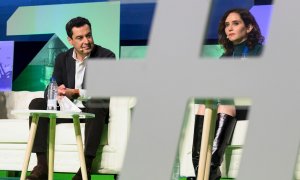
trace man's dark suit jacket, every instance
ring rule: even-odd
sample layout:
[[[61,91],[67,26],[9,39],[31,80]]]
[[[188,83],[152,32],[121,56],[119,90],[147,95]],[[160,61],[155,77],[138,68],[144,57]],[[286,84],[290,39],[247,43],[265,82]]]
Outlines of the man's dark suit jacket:
[[[53,74],[53,78],[54,76],[58,85],[59,86],[63,84],[64,84],[66,88],[69,88],[74,89],[75,87],[75,78],[76,66],[74,58],[72,57],[74,48],[72,48],[67,51],[59,54],[56,58],[55,60],[55,64]],[[110,58],[114,59],[115,58],[115,54],[111,51],[98,45],[95,45],[95,46],[91,53],[90,58]],[[45,98],[47,98],[47,88],[45,91]]]

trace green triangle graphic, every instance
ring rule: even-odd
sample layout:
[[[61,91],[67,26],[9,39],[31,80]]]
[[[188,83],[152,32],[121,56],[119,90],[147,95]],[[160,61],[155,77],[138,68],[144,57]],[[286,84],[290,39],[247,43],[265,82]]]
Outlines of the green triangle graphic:
[[[61,41],[59,37],[54,34],[44,47],[41,50],[33,59],[30,63],[17,78],[13,83],[13,90],[16,91],[20,91],[24,90],[29,91],[39,91],[44,90],[49,82],[49,80],[52,75],[54,64],[55,58],[58,54],[67,50],[67,48],[65,44]]]

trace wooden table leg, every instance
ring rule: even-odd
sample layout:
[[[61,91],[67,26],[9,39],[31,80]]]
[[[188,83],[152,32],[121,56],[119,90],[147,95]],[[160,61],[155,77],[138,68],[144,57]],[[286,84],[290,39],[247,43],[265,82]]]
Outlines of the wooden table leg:
[[[211,162],[212,154],[213,143],[215,131],[216,119],[216,109],[213,109],[212,111],[211,120],[209,136],[209,139],[207,149],[206,162],[205,167],[204,180],[208,180],[209,178]]]
[[[54,114],[50,114],[49,119],[50,117],[50,121],[49,136],[49,159],[48,180],[53,180],[54,165],[54,161],[55,145],[55,138],[56,122],[56,115]]]
[[[28,141],[26,149],[24,162],[22,167],[22,171],[20,179],[23,180],[25,180],[26,176],[26,174],[28,167],[32,150],[33,145],[37,128],[39,118],[38,114],[33,114],[32,117],[31,127],[30,129]]]
[[[197,180],[208,180],[211,160],[212,147],[214,124],[213,126],[214,121],[213,118],[215,118],[215,114],[214,116],[213,113],[212,102],[208,102],[210,103],[206,103],[205,113],[204,118],[203,129],[201,143],[200,154],[198,170]]]
[[[82,178],[83,180],[87,180],[87,173],[85,160],[83,148],[82,135],[81,137],[80,123],[78,114],[73,116],[73,120],[74,126],[76,139],[77,145],[80,161],[81,170]]]

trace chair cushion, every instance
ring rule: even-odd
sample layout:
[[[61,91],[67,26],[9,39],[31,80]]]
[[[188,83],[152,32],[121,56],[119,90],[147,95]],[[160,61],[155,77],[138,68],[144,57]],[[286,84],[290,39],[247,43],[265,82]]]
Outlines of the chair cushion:
[[[32,99],[45,96],[43,91],[30,92],[28,91],[12,91],[10,92],[6,92],[4,93],[6,97],[6,102],[7,118],[12,119],[28,119],[28,117],[23,115],[19,115],[11,114],[12,109],[13,110],[22,109],[28,109],[28,107]]]

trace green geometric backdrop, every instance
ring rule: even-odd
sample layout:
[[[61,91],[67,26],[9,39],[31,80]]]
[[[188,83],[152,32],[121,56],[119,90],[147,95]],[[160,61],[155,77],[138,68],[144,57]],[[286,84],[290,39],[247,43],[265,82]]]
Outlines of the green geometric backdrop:
[[[71,4],[45,5],[39,6],[29,6],[19,7],[9,19],[7,22],[7,35],[25,35],[48,34],[53,34],[52,38],[46,44],[25,69],[20,74],[13,83],[13,90],[18,91],[22,90],[35,91],[44,90],[49,81],[51,75],[52,75],[54,59],[58,53],[66,50],[71,47],[67,40],[67,35],[65,31],[65,24],[72,18],[79,16],[86,17],[91,22],[93,35],[95,43],[100,45],[113,51],[119,60],[120,38],[120,1],[114,1],[112,2],[81,3]],[[31,50],[29,46],[27,50]],[[13,62],[16,64],[19,62]]]

